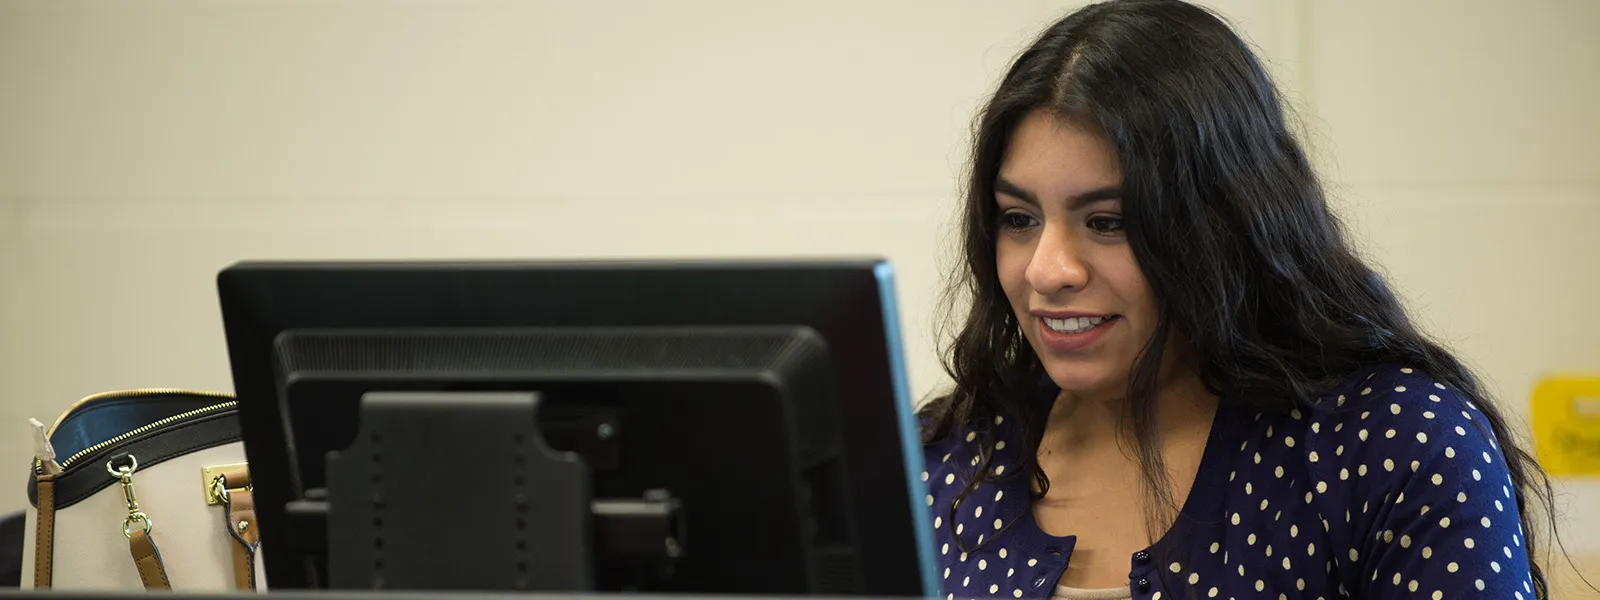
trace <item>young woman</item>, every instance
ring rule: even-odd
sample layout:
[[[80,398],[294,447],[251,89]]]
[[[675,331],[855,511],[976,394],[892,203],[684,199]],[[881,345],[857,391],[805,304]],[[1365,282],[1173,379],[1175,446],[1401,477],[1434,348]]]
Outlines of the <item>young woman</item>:
[[[1548,506],[1548,483],[1467,368],[1416,329],[1392,291],[1349,247],[1259,61],[1229,26],[1202,9],[1175,1],[1131,0],[1089,6],[1054,24],[1015,61],[979,119],[964,218],[965,263],[952,291],[971,305],[946,361],[956,389],[925,410],[927,503],[934,517],[944,597],[1077,598],[1542,598],[1546,584],[1533,556],[1535,528],[1522,511],[1531,497]]]

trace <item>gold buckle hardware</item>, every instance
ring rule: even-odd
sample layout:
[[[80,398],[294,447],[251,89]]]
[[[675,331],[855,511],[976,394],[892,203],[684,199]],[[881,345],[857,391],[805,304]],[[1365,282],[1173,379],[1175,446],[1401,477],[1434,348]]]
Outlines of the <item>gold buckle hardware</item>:
[[[223,476],[226,471],[241,469],[247,469],[247,463],[202,466],[202,485],[207,505],[219,505],[228,501],[229,494]],[[237,486],[233,489],[248,489],[250,486]]]

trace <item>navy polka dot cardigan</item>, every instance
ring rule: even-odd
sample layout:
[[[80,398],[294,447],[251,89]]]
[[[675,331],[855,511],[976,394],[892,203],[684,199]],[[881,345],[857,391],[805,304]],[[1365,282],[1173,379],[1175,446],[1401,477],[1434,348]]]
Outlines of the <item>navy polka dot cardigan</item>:
[[[1358,375],[1310,409],[1276,417],[1220,407],[1204,451],[1199,471],[1176,524],[1158,542],[1130,557],[1129,586],[1135,599],[1231,598],[1384,599],[1496,598],[1526,600],[1534,598],[1516,503],[1504,457],[1476,405],[1412,369],[1386,368]],[[951,503],[975,478],[978,444],[993,443],[996,454],[991,470],[1005,476],[1023,447],[1017,431],[999,420],[988,440],[961,428],[925,446],[927,505],[932,512],[943,598],[1049,598],[1071,559],[1075,538],[1046,535],[1033,520],[1027,473],[979,483],[951,518]]]

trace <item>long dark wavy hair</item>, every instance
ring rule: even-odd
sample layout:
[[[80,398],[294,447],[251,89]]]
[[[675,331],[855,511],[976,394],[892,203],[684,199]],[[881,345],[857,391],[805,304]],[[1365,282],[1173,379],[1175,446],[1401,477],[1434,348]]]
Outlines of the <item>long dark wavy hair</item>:
[[[1148,495],[1166,516],[1151,517],[1163,532],[1176,515],[1154,423],[1158,376],[1170,334],[1186,341],[1203,384],[1226,404],[1279,414],[1304,407],[1361,368],[1398,363],[1421,369],[1478,405],[1505,453],[1519,504],[1538,598],[1546,597],[1547,583],[1536,556],[1533,504],[1552,514],[1550,483],[1468,368],[1415,327],[1393,290],[1349,246],[1307,156],[1292,131],[1271,80],[1249,47],[1223,20],[1204,9],[1174,0],[1126,0],[1090,5],[1051,25],[1016,59],[978,118],[961,230],[964,257],[951,277],[945,306],[965,316],[944,355],[955,389],[926,408],[928,440],[944,437],[956,423],[989,437],[996,415],[1015,421],[1026,439],[1017,473],[1034,478],[1037,499],[1050,485],[1035,459],[1051,405],[1036,398],[1043,370],[1001,288],[996,265],[998,211],[993,187],[1010,137],[1024,116],[1042,109],[1096,131],[1114,148],[1124,173],[1124,223],[1132,251],[1158,302],[1159,322],[1132,370],[1127,391],[1138,459]],[[992,452],[985,449],[979,474],[989,478]]]

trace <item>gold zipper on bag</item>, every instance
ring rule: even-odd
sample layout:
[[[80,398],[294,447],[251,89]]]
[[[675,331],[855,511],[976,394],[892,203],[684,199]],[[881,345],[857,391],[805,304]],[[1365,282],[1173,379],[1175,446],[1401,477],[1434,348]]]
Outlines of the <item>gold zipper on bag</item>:
[[[60,466],[64,469],[69,467],[78,459],[133,437],[176,422],[200,416],[220,410],[236,407],[237,403],[231,395],[225,393],[166,388],[143,389],[115,391],[92,395],[79,400],[60,415],[47,434],[52,435],[63,420],[86,404],[91,402],[146,395],[174,395],[178,394],[222,399],[222,402],[168,417],[124,433],[84,449],[60,462]],[[35,460],[35,473],[40,472],[43,466],[40,461]]]

